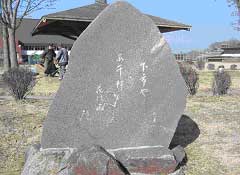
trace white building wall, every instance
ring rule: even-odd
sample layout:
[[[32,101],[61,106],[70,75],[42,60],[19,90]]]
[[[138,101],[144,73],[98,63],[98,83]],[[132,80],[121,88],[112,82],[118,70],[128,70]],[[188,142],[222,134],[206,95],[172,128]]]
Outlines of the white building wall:
[[[22,50],[22,55],[29,55],[27,56],[38,54],[36,55],[40,55],[45,51],[41,50]]]
[[[22,50],[22,55],[26,55],[31,56],[37,54],[35,55],[39,55],[43,54],[44,50]],[[59,51],[55,51],[56,55],[58,52]],[[68,51],[69,56],[70,55],[70,51]]]

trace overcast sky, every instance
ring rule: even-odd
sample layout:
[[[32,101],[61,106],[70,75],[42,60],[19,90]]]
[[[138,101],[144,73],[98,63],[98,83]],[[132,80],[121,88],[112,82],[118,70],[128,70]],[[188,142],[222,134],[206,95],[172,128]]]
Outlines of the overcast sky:
[[[235,30],[231,23],[238,23],[238,16],[235,15],[236,10],[234,6],[228,7],[228,0],[126,0],[130,3],[143,12],[146,13],[164,18],[184,23],[192,26],[191,31],[184,31],[172,32],[165,34],[165,36],[171,47],[174,52],[184,52],[189,51],[195,49],[202,49],[207,48],[209,44],[213,43],[213,42],[226,40],[234,38],[236,39],[240,39],[240,31]],[[41,16],[51,13],[78,7],[94,3],[94,0],[59,0],[53,9],[43,10],[35,13],[30,17],[37,18],[41,18]],[[115,2],[115,0],[108,0],[109,3]]]

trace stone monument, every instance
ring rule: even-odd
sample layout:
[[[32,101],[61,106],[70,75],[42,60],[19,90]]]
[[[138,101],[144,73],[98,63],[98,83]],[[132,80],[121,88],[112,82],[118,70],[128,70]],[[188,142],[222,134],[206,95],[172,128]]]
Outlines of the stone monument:
[[[168,147],[175,131],[178,122],[185,108],[187,91],[186,90],[184,81],[180,74],[176,61],[168,45],[156,26],[153,21],[137,10],[126,2],[117,2],[106,8],[90,25],[77,40],[72,47],[69,68],[64,80],[61,85],[51,106],[44,124],[43,133],[41,143],[43,148],[62,148],[69,147],[78,148],[84,145],[95,144],[100,145],[107,149],[117,149],[131,147],[140,147],[151,146]]]
[[[174,57],[167,43],[153,21],[126,2],[116,2],[105,9],[100,14],[79,37],[72,47],[68,70],[62,83],[51,106],[44,124],[41,145],[43,149],[60,148],[80,148],[86,145],[99,145],[104,148],[127,167],[130,172],[147,173],[170,172],[167,170],[176,168],[176,162],[173,151],[168,149],[179,120],[185,108],[187,91],[182,77]]]

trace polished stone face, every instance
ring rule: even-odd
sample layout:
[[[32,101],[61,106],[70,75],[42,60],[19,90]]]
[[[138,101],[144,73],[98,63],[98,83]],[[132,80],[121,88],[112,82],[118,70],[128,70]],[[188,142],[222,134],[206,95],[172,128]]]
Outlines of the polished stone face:
[[[41,143],[43,148],[69,147],[79,147],[94,144],[100,145],[107,149],[113,149],[135,147],[168,147],[170,143],[180,118],[184,110],[186,102],[186,89],[184,81],[180,74],[176,61],[168,45],[160,32],[151,19],[141,13],[129,4],[125,2],[116,2],[105,9],[89,26],[76,41],[72,49],[69,63],[69,67],[65,77],[50,108],[49,112],[44,124],[42,140]]]

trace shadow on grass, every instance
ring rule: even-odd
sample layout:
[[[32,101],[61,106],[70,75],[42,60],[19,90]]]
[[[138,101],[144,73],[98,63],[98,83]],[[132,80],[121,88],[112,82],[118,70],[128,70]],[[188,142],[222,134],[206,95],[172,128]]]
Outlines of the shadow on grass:
[[[176,130],[172,140],[169,147],[171,149],[179,145],[180,145],[184,148],[189,144],[196,140],[199,136],[200,135],[200,131],[198,126],[196,122],[194,122],[191,118],[186,115],[182,115],[181,119],[180,119]]]

